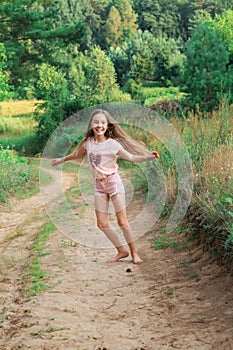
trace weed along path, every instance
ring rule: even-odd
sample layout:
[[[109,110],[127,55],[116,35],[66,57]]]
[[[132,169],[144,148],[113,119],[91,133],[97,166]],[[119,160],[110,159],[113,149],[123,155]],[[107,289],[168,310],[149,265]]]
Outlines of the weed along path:
[[[187,245],[170,246],[165,249],[155,250],[151,249],[151,243],[162,236],[161,229],[158,224],[151,233],[145,235],[137,240],[140,254],[145,262],[139,266],[134,266],[128,258],[121,262],[113,264],[106,263],[107,259],[113,255],[115,250],[91,248],[71,241],[61,234],[51,222],[45,210],[41,195],[37,194],[28,199],[11,201],[7,207],[1,208],[0,221],[0,350],[30,349],[37,350],[104,350],[166,350],[170,349],[195,350],[226,350],[233,349],[233,290],[232,277],[227,274],[223,268],[217,265],[199,248]],[[76,181],[74,173],[64,172],[64,190],[69,192],[75,185]],[[129,216],[140,210],[141,203],[139,199],[129,206]],[[81,214],[89,219],[94,220],[86,208]],[[51,176],[55,175],[56,169],[51,169]]]

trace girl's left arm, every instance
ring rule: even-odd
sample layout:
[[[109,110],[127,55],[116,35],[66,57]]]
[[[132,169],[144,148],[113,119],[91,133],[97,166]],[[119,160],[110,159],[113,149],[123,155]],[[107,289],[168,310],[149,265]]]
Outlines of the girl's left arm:
[[[158,152],[154,151],[150,153],[151,154],[145,156],[141,155],[136,155],[132,154],[124,149],[122,147],[118,154],[119,156],[120,157],[131,162],[143,162],[152,160],[156,158],[160,158]]]

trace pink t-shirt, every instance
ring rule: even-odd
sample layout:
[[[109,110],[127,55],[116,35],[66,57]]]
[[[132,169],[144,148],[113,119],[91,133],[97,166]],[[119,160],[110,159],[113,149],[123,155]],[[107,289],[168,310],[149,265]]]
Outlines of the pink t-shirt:
[[[111,174],[117,173],[118,169],[117,160],[119,151],[122,149],[122,145],[115,140],[110,138],[103,142],[98,143],[91,137],[86,140],[85,145],[89,161],[94,178],[103,178]]]

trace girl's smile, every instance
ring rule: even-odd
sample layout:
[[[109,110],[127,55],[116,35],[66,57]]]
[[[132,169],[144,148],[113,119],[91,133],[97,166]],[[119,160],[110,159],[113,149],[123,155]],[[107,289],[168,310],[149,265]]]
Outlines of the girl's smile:
[[[108,128],[108,123],[107,119],[104,114],[100,113],[101,114],[96,114],[93,118],[91,125],[93,131],[95,136],[97,137],[104,136],[104,135]]]

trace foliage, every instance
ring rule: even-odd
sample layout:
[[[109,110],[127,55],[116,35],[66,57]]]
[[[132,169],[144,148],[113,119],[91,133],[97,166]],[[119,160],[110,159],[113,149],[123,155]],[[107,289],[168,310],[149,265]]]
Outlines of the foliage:
[[[194,177],[194,190],[192,202],[187,217],[189,226],[197,232],[197,236],[203,241],[210,250],[217,250],[220,257],[233,257],[233,245],[232,237],[233,233],[232,220],[232,198],[233,176],[232,168],[233,160],[232,137],[233,132],[232,123],[232,108],[225,103],[221,105],[220,110],[214,114],[213,118],[208,120],[199,118],[197,115],[190,114],[189,118],[183,120],[177,119],[172,121],[174,125],[182,134],[183,139],[186,144],[190,155],[193,161]]]
[[[62,47],[66,47],[69,42],[77,43],[80,42],[85,31],[84,25],[78,21],[70,23],[60,22],[57,19],[60,9],[57,1],[45,2],[47,1],[23,0],[25,1],[16,0],[12,3],[6,2],[1,3],[0,16],[0,41],[5,45],[7,56],[8,67],[10,71],[11,85],[13,85],[17,91],[20,98],[27,97],[28,92],[32,95],[32,90],[37,78],[37,65],[44,62],[51,63],[54,59],[55,54]]]
[[[220,259],[233,259],[233,236],[232,218],[233,214],[232,210],[233,166],[233,158],[232,137],[233,133],[232,116],[232,107],[223,101],[220,110],[215,112],[212,118],[202,118],[194,113],[190,113],[188,117],[172,117],[170,121],[183,140],[192,162],[194,186],[192,200],[183,223],[187,227],[203,242],[205,246],[211,250],[216,250]],[[135,136],[142,141],[151,149],[156,149],[160,155],[159,163],[165,176],[165,180],[167,199],[162,214],[168,216],[177,197],[177,171],[173,156],[164,145],[145,131],[142,131]],[[150,162],[146,164],[149,173],[150,182],[154,179],[153,190],[155,196],[158,196],[157,191],[165,185],[162,181],[159,185],[160,178],[156,162]],[[145,179],[141,186],[145,189],[147,184]]]
[[[67,85],[67,81],[64,76],[62,72],[57,70],[56,67],[48,65],[49,64],[43,64],[40,66],[39,73],[39,79],[37,83],[37,98],[52,102],[53,100],[55,105],[56,104],[60,102],[65,98],[67,97],[68,93]]]
[[[116,100],[117,93],[123,102],[124,98],[124,95],[120,93],[118,85],[116,81],[116,73],[113,64],[107,55],[98,47],[94,47],[90,53],[89,57],[89,61],[85,68],[86,82],[85,90],[85,94],[84,98],[88,99],[89,103],[93,105],[103,102],[110,102]],[[129,100],[129,98],[126,94],[125,101]]]
[[[32,156],[37,155],[41,153],[41,146],[39,143],[38,145],[37,136],[34,131],[33,133],[28,134],[19,136],[5,136],[1,137],[0,142],[3,148],[3,149],[7,149],[14,150],[20,155],[25,156]]]
[[[122,39],[122,43],[127,40],[131,38],[133,34],[137,32],[138,27],[137,20],[138,15],[135,12],[131,4],[133,2],[130,0],[114,0],[113,2],[118,10],[121,16],[122,26],[123,32]]]
[[[224,41],[227,45],[229,52],[233,55],[233,10],[229,10],[224,12],[220,15],[216,15],[216,16],[213,22],[213,25],[217,27],[219,31],[219,32],[222,37]],[[233,61],[233,56],[232,58]]]
[[[138,82],[142,82],[144,80],[149,80],[149,79],[153,80],[154,76],[154,68],[155,70],[154,61],[154,53],[156,50],[156,41],[152,34],[147,31],[143,32],[142,30],[138,30],[132,39],[128,44],[126,48],[126,54],[128,58],[129,63],[128,78],[131,78]]]
[[[41,265],[41,260],[43,256],[50,254],[50,253],[47,249],[47,242],[50,236],[55,230],[55,226],[50,222],[42,225],[36,234],[36,236],[32,246],[30,248],[30,258],[27,262],[25,267],[24,286],[24,290],[25,288],[24,294],[28,297],[36,296],[42,291],[48,289],[47,281],[48,279],[46,272],[42,270]]]
[[[123,87],[129,79],[133,79],[137,84],[141,84],[145,80],[154,80],[161,86],[179,85],[179,73],[183,68],[183,59],[185,43],[191,35],[191,29],[197,26],[198,21],[204,21],[207,13],[214,24],[219,30],[230,52],[231,13],[232,5],[228,0],[222,2],[215,0],[202,2],[182,0],[171,1],[153,0],[96,0],[92,1],[84,0],[58,0],[54,1],[16,0],[12,2],[3,2],[0,11],[0,41],[5,49],[4,68],[0,76],[0,84],[6,96],[1,98],[6,99],[13,96],[17,98],[35,98],[38,94],[38,84],[40,68],[43,64],[53,67],[64,75],[71,96],[81,98],[86,92],[86,77],[85,69],[89,64],[89,56],[95,47],[99,47],[111,60],[114,65],[116,73],[116,83]],[[232,89],[232,78],[227,84],[228,91]],[[224,9],[230,10],[228,14],[224,14]],[[85,100],[83,105],[88,105]],[[228,72],[232,72],[231,66]],[[123,95],[118,93],[122,99]],[[230,55],[230,65],[232,60]]]
[[[40,77],[38,83],[38,91],[39,97],[45,99],[44,103],[39,105],[38,111],[35,116],[35,118],[38,123],[36,127],[39,145],[43,146],[45,144],[51,134],[59,124],[64,118],[64,113],[63,109],[64,103],[67,98],[69,94],[67,86],[67,81],[64,76],[62,72],[56,70],[56,68],[48,65],[44,63],[40,68],[39,75]],[[40,112],[45,109],[44,113]]]
[[[181,99],[183,97],[183,93],[179,92],[179,88],[175,87],[164,88],[160,87],[156,87],[144,86],[147,84],[145,84],[139,89],[138,93],[139,99],[143,102],[145,106],[151,106],[156,103],[167,100]]]
[[[189,94],[189,105],[193,108],[199,107],[201,111],[211,111],[218,106],[221,99],[227,88],[226,84],[227,78],[228,53],[225,45],[220,38],[218,31],[213,29],[208,22],[200,22],[197,28],[193,31],[191,39],[188,41],[187,45],[186,58],[184,70],[184,77],[183,77],[185,86],[184,91]]]
[[[1,149],[0,150],[0,202],[7,202],[8,196],[11,195],[18,195],[24,192],[27,183],[29,183],[31,176],[31,167],[27,163],[27,159],[19,156],[13,151]]]
[[[173,85],[175,86],[179,85],[179,81],[180,75],[183,70],[183,65],[184,55],[178,50],[177,43],[174,39],[167,39],[164,37],[160,37],[156,39],[156,47],[154,61],[155,68],[154,72],[154,76],[153,80],[157,81],[161,86],[169,86]]]
[[[178,5],[178,1],[175,2],[171,0],[134,0],[134,8],[136,12],[137,12],[139,16],[138,21],[139,25],[142,30],[149,30],[154,36],[163,35],[165,34],[169,37],[177,37],[178,33],[179,18]]]
[[[0,122],[0,134],[6,135],[24,135],[29,133],[32,132],[35,126],[35,122],[32,118],[32,116],[28,117],[29,116],[7,117],[2,117],[1,115]]]
[[[1,43],[0,44],[0,101],[3,101],[8,99],[12,97],[11,89],[9,83],[9,72],[5,69],[7,69],[7,59],[5,46]]]
[[[111,8],[107,19],[105,25],[106,41],[107,45],[113,46],[117,46],[119,43],[123,33],[123,31],[120,13],[119,12],[113,5]]]
[[[119,47],[113,48],[112,46],[109,51],[109,55],[114,64],[117,74],[117,78],[121,85],[125,85],[129,79],[132,79],[139,84],[146,80],[156,81],[157,85],[163,86],[167,86],[178,83],[178,78],[182,69],[183,61],[183,56],[177,48],[177,44],[173,39],[169,39],[162,37],[155,38],[149,31],[143,31],[139,29],[129,40]]]

